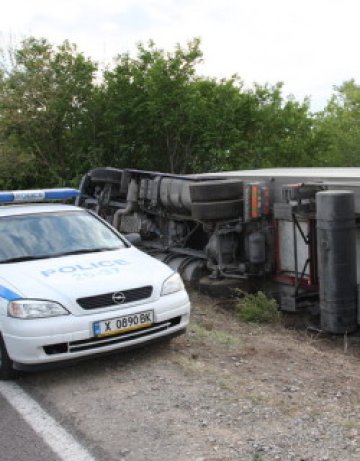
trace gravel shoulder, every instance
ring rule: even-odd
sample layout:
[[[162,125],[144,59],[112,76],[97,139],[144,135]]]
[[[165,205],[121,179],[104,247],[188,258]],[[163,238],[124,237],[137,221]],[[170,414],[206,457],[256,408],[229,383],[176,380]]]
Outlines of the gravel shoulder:
[[[124,460],[131,461],[221,461],[234,460],[265,461],[270,460],[293,461],[360,460],[360,342],[355,338],[321,336],[311,333],[304,328],[291,328],[292,317],[286,319],[287,326],[254,326],[235,320],[231,301],[215,300],[194,292],[191,295],[193,307],[192,320],[187,334],[170,342],[155,344],[142,349],[85,362],[75,367],[22,376],[19,382],[30,393],[102,461]]]

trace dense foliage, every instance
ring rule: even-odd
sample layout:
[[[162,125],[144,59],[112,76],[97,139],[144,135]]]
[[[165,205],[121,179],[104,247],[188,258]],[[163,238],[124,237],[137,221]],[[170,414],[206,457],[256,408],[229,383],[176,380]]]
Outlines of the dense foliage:
[[[360,87],[353,81],[346,82],[338,89],[324,111],[319,114],[311,114],[308,101],[298,102],[293,99],[283,97],[281,84],[270,86],[255,85],[248,90],[237,75],[222,81],[197,75],[197,66],[202,58],[199,39],[195,39],[184,47],[177,46],[172,53],[156,48],[155,43],[139,44],[135,58],[126,53],[118,56],[114,67],[99,75],[96,63],[79,52],[76,47],[67,41],[56,47],[44,39],[27,38],[15,51],[0,53],[0,188],[23,188],[77,183],[82,173],[96,166],[108,166],[147,169],[180,173],[279,166],[351,166],[360,164],[358,152],[360,148]]]

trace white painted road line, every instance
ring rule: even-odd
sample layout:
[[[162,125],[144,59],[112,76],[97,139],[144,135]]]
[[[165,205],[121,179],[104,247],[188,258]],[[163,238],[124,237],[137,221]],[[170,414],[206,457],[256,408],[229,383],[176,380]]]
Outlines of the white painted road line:
[[[0,382],[0,393],[18,412],[31,427],[43,440],[59,457],[62,461],[96,461],[94,457],[82,446],[59,424],[47,413],[41,407],[36,401],[19,386],[15,383],[11,382]]]

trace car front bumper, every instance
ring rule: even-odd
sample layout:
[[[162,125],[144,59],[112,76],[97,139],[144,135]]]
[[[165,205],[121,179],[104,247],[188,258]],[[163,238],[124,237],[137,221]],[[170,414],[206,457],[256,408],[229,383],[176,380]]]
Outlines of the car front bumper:
[[[153,302],[141,304],[124,309],[110,310],[79,316],[69,315],[50,318],[25,320],[7,317],[3,317],[2,335],[9,355],[18,369],[25,369],[33,365],[50,364],[84,358],[98,354],[135,347],[170,336],[174,336],[183,332],[189,323],[190,313],[190,303],[185,290],[171,295],[164,296]],[[150,327],[107,337],[95,337],[93,330],[94,322],[111,319],[148,310],[154,310],[154,323]]]

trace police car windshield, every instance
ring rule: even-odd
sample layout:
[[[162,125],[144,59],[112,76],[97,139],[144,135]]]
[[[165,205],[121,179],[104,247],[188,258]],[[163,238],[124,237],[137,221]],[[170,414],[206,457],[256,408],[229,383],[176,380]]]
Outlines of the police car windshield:
[[[119,236],[93,215],[87,212],[79,210],[80,211],[58,212],[42,213],[0,217],[0,263],[25,261],[69,255],[121,249],[126,246]]]

